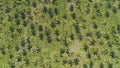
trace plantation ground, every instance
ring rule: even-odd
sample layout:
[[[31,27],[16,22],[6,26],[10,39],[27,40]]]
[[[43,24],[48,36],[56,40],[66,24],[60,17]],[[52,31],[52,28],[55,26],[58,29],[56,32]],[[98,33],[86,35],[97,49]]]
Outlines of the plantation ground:
[[[64,0],[12,0],[0,0],[0,68],[120,68],[120,14],[120,1],[118,0]]]

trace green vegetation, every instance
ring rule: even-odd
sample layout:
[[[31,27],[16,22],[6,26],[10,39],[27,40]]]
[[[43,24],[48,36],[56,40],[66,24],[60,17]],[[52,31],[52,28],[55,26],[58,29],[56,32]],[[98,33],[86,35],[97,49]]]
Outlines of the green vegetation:
[[[120,68],[120,22],[120,0],[0,0],[0,68]]]

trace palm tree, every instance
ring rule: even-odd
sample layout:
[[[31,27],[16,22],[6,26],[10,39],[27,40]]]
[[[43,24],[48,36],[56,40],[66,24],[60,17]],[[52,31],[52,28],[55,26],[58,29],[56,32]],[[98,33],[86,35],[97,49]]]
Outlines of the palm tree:
[[[62,57],[62,56],[65,52],[64,48],[63,50],[62,48],[60,51],[60,57]]]
[[[44,39],[44,35],[45,34],[41,33],[39,35],[40,40],[43,40]]]
[[[57,0],[52,0],[52,3],[55,4],[57,3]]]
[[[82,40],[83,38],[83,36],[80,32],[78,35],[79,40]]]
[[[87,14],[91,13],[90,12],[90,8],[87,8],[86,11]]]
[[[68,61],[71,67],[72,67],[73,63],[73,61],[71,59]]]
[[[109,34],[105,34],[104,37],[106,40],[109,40],[110,38]]]
[[[56,19],[56,24],[60,25],[60,23],[61,23],[59,19]]]
[[[16,21],[16,25],[20,25],[20,20],[18,18]]]
[[[71,15],[73,19],[76,19],[76,13],[74,11]]]
[[[54,12],[57,16],[59,12],[58,8],[54,8]]]
[[[30,63],[28,58],[25,58],[24,60],[26,65],[28,65]]]
[[[102,63],[100,63],[100,68],[104,68],[104,64]]]
[[[79,64],[79,59],[77,58],[74,59],[74,64],[77,65]]]
[[[45,13],[45,15],[48,11],[48,9],[45,5],[43,8],[43,13]]]
[[[65,19],[67,19],[67,14],[64,14],[63,17]]]
[[[120,33],[120,24],[118,24],[117,27],[118,32]]]
[[[93,28],[96,29],[98,28],[98,25],[95,23],[93,23]]]
[[[1,54],[5,55],[6,53],[4,47],[2,47],[1,49],[0,47],[1,53]]]
[[[96,17],[94,14],[92,17],[93,20],[97,18]]]
[[[72,5],[70,5],[69,9],[70,11],[74,11],[74,6]]]
[[[101,37],[101,33],[98,31],[95,33],[98,39],[99,38]]]
[[[92,0],[89,0],[89,2],[92,2]]]
[[[11,26],[9,28],[11,32],[14,32],[14,28],[15,27]]]
[[[66,35],[64,35],[63,43],[65,46],[69,46],[67,45],[69,44],[66,38]]]
[[[67,0],[67,2],[71,2],[71,0]]]
[[[17,63],[18,62],[22,61],[22,58],[23,57],[19,56],[15,59],[17,59]]]
[[[52,41],[52,39],[50,35],[50,29],[46,29],[45,34],[47,38],[48,43],[51,43]]]
[[[56,27],[56,24],[53,20],[50,25],[53,29],[54,28]]]
[[[14,19],[15,17],[16,19],[19,18],[19,14],[17,13],[15,13],[14,15]]]
[[[21,40],[21,42],[20,42],[22,47],[25,47],[25,40]]]
[[[5,13],[9,13],[11,10],[12,9],[8,6],[6,6],[6,8]]]
[[[112,57],[113,59],[117,56],[115,56],[115,52],[114,51],[110,52],[111,59]]]
[[[98,3],[95,3],[94,6],[95,9],[98,9],[99,5],[98,7]]]
[[[92,32],[87,32],[86,35],[88,37],[92,37],[92,35],[93,37]]]
[[[30,51],[32,47],[33,46],[29,43],[27,46],[27,49]]]
[[[23,26],[26,27],[28,23],[26,22],[28,21],[23,21]]]
[[[112,12],[116,14],[117,13],[117,9],[118,8],[114,7],[111,9],[114,11]]]
[[[71,40],[74,40],[74,34],[72,32],[70,36]]]
[[[113,68],[113,64],[112,63],[108,63],[108,68]]]
[[[20,49],[19,45],[18,47],[17,45],[15,48],[16,51],[19,51]]]
[[[95,55],[98,55],[98,49],[97,49],[93,51],[94,56]]]
[[[31,13],[31,9],[27,9],[27,14],[30,15]]]
[[[98,16],[102,16],[102,14],[99,10],[95,11],[97,12],[96,15]]]
[[[90,40],[90,45],[95,45],[96,42],[93,38],[91,42]]]
[[[118,8],[120,11],[120,1],[118,4]]]
[[[22,28],[17,28],[18,33],[21,34],[22,32]]]
[[[87,58],[91,59],[91,53],[89,52],[88,51]]]
[[[83,68],[87,68],[87,64],[83,64]]]
[[[105,14],[105,15],[107,18],[111,15],[110,14],[108,10]]]
[[[22,53],[24,57],[25,56],[27,55],[27,52],[24,48]]]
[[[35,9],[37,7],[37,3],[36,2],[32,2],[34,3],[32,4]]]
[[[26,39],[28,44],[32,43],[31,42],[30,37],[29,37]]]
[[[46,28],[45,33],[46,36],[50,36],[50,32],[51,34],[50,29]]]
[[[77,34],[81,33],[80,32],[80,29],[78,24],[74,23],[76,24],[73,24],[74,27]]]
[[[53,19],[54,14],[51,7],[50,9],[49,7],[48,13],[51,19],[52,17]]]
[[[31,29],[33,37],[34,36],[36,35],[35,27],[34,24],[31,24]]]
[[[110,10],[111,6],[111,4],[108,0],[107,4],[107,8],[109,8]]]
[[[26,19],[26,14],[25,13],[21,13],[22,18],[23,20]]]
[[[15,66],[16,68],[15,63],[11,62],[7,63],[10,65],[10,68],[15,68]]]
[[[77,0],[76,3],[77,6],[81,5],[80,4],[80,0]]]
[[[59,36],[59,30],[57,30],[59,29],[55,30],[55,35],[58,36]]]
[[[14,57],[13,54],[10,54],[9,57],[11,59]]]
[[[39,25],[39,31],[43,31],[43,26],[41,25]]]
[[[90,63],[89,67],[92,68],[93,68],[94,62],[92,61],[90,61]]]
[[[85,44],[83,48],[86,52],[89,48],[89,46]]]
[[[51,0],[45,0],[45,4],[48,4],[50,1]]]

